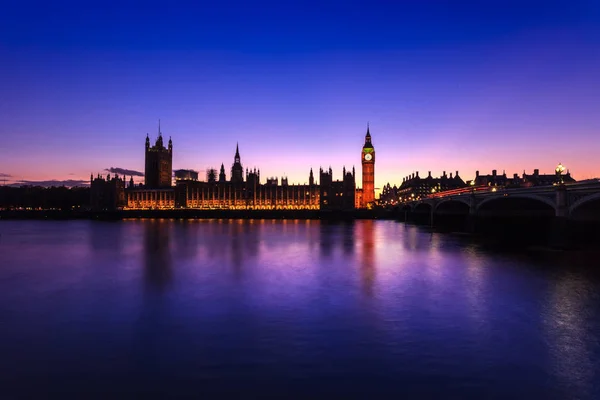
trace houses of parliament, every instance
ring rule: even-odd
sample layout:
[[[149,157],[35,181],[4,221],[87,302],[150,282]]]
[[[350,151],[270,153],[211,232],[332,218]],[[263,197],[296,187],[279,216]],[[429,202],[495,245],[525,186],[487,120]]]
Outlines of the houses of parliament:
[[[218,172],[212,168],[208,170],[204,181],[198,180],[198,173],[192,170],[183,170],[175,171],[175,183],[173,186],[173,143],[170,138],[166,147],[159,124],[158,137],[152,146],[148,134],[145,143],[145,172],[143,185],[135,185],[132,176],[127,184],[126,177],[115,176],[91,176],[91,206],[95,210],[128,209],[138,210],[147,209],[209,209],[232,210],[349,210],[357,208],[370,208],[375,200],[374,183],[375,153],[368,125],[363,147],[361,151],[362,179],[362,188],[356,188],[356,176],[354,167],[350,170],[342,169],[341,179],[334,180],[332,168],[325,170],[320,168],[317,177],[310,168],[308,184],[289,184],[287,178],[268,178],[263,183],[259,169],[244,169],[238,145],[236,149],[232,165],[228,177],[223,163]]]

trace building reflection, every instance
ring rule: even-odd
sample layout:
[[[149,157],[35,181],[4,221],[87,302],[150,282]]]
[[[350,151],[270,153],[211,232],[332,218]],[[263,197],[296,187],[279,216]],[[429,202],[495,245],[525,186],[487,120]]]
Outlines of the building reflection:
[[[152,290],[163,291],[168,285],[172,278],[172,259],[170,251],[170,230],[172,226],[171,221],[160,219],[149,220],[143,221],[144,237],[144,272],[146,287]]]
[[[195,220],[189,220],[187,219],[182,221],[172,221],[169,223],[165,224],[165,228],[173,226],[173,239],[174,253],[177,258],[192,259],[197,256],[199,247],[199,233],[201,228],[199,223]]]
[[[319,227],[319,232],[320,254],[322,258],[327,258],[331,257],[333,248],[333,244],[335,233],[335,225],[329,222],[321,221]]]
[[[261,220],[259,224],[255,224],[251,226],[249,221],[245,220],[230,221],[228,228],[228,235],[230,243],[230,258],[233,269],[234,279],[240,279],[243,275],[243,269],[245,262],[248,257],[255,257],[258,251],[258,245],[260,241],[261,230],[263,229],[265,221]]]
[[[365,296],[372,297],[374,293],[374,287],[376,276],[375,261],[375,221],[371,220],[362,220],[355,226],[358,231],[358,236],[362,242],[361,248],[360,271],[362,291]]]

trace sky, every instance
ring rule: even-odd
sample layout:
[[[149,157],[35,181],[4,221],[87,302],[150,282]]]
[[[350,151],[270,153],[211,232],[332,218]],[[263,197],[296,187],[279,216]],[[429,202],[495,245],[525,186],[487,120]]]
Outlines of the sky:
[[[144,173],[144,137],[156,138],[159,118],[163,135],[174,139],[173,169],[197,169],[204,178],[206,169],[225,164],[228,176],[238,142],[244,168],[260,168],[262,178],[286,175],[291,183],[307,183],[310,169],[333,168],[334,178],[341,178],[342,167],[355,168],[360,177],[360,154],[368,122],[376,153],[376,187],[401,183],[403,177],[418,170],[422,176],[458,171],[465,181],[479,172],[531,173],[534,168],[551,174],[560,161],[578,179],[600,177],[600,2],[596,1],[383,1],[224,1],[207,2],[43,2],[13,1],[3,4],[0,16],[0,183],[88,182],[90,174],[125,170]]]

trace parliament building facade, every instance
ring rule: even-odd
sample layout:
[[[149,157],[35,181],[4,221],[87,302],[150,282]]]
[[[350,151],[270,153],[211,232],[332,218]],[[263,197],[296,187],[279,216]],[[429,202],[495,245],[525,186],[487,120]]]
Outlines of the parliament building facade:
[[[261,182],[260,170],[243,168],[238,145],[236,149],[228,180],[223,163],[218,174],[214,168],[209,170],[205,181],[197,180],[197,174],[177,174],[173,185],[172,159],[173,155],[173,143],[170,138],[167,147],[164,146],[162,134],[159,127],[158,137],[152,147],[148,135],[145,144],[145,179],[143,185],[134,185],[132,178],[127,186],[124,179],[117,176],[104,178],[100,176],[92,180],[92,203],[94,208],[152,209],[209,209],[232,210],[350,210],[367,207],[366,201],[374,202],[374,152],[368,128],[365,140],[365,145],[361,153],[362,161],[364,192],[356,187],[356,177],[354,167],[351,172],[343,168],[341,179],[334,180],[332,168],[326,170],[319,168],[318,180],[310,168],[308,184],[289,184],[286,178],[267,178],[266,182]],[[106,196],[102,194],[105,187],[124,192],[123,195],[113,194]],[[98,197],[110,199],[115,198],[121,199],[114,204],[107,205],[107,201],[99,201]]]

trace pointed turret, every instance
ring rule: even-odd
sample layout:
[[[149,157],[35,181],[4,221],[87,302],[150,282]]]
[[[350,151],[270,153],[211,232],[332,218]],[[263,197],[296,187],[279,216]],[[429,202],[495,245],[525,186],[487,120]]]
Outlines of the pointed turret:
[[[367,125],[367,131],[365,137],[365,142],[363,148],[373,148],[371,141],[371,139],[369,123]]]
[[[309,180],[309,185],[312,186],[314,185],[314,177],[312,168],[310,169]]]
[[[150,147],[150,141],[148,133],[146,139],[145,143],[145,147],[147,151]]]
[[[236,183],[242,183],[244,180],[244,171],[243,167],[241,163],[241,158],[239,152],[239,145],[240,144],[236,143],[236,150],[234,158],[234,164],[232,165],[230,178],[231,182]]]
[[[220,169],[219,178],[219,182],[226,182],[226,176],[223,162]]]
[[[158,127],[158,136],[156,141],[155,144],[158,148],[164,148],[162,134],[160,124],[160,120],[159,118]]]
[[[169,151],[172,151],[173,143],[172,144],[172,139],[171,137],[169,138],[168,147]]]
[[[240,144],[236,143],[236,152],[234,158],[234,162],[238,163],[242,160],[241,159],[239,152],[239,145]]]

